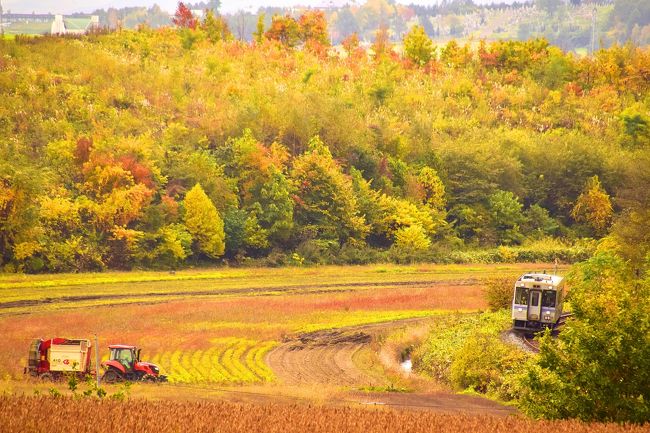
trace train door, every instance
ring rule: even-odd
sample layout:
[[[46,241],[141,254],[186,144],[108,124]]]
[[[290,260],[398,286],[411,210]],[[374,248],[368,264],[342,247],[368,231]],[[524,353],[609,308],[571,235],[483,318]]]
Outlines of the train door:
[[[538,321],[541,316],[541,290],[531,290],[529,296],[528,319],[530,321]]]

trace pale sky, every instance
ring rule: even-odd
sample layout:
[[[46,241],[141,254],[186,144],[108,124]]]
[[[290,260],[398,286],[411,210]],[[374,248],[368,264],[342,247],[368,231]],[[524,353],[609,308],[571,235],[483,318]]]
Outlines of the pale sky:
[[[15,13],[54,13],[69,14],[75,12],[90,12],[97,9],[106,9],[110,7],[120,8],[127,6],[151,6],[156,3],[163,9],[171,12],[175,10],[178,0],[87,0],[83,1],[75,0],[0,0],[5,11],[9,10]],[[246,0],[240,1],[222,0],[221,13],[232,13],[242,9],[255,11],[262,6],[292,6],[298,4],[308,6],[327,6],[331,3],[338,6],[356,3],[351,0]],[[398,3],[409,4],[427,4],[432,5],[437,3],[441,0],[398,0]],[[494,0],[475,0],[475,3],[483,4],[495,2]],[[357,0],[356,4],[363,4],[366,0]],[[201,0],[186,0],[190,3],[195,3]],[[507,4],[514,0],[505,0]]]

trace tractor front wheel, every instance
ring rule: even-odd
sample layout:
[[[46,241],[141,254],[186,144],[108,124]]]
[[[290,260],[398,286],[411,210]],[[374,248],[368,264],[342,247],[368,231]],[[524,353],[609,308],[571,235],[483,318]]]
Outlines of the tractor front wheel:
[[[121,381],[122,379],[121,375],[116,371],[112,369],[111,369],[107,371],[106,371],[102,377],[102,380],[107,383],[113,383]]]

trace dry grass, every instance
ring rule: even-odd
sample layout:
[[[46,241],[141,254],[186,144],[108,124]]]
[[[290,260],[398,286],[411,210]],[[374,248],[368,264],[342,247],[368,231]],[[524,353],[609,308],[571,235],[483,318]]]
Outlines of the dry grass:
[[[82,431],[88,433],[109,431],[116,433],[125,432],[199,432],[206,431],[289,433],[296,432],[325,432],[366,433],[403,431],[415,433],[426,432],[438,432],[455,433],[460,432],[485,433],[510,432],[527,433],[549,432],[560,433],[635,433],[648,432],[647,427],[609,424],[587,424],[575,421],[535,421],[512,417],[475,416],[465,415],[444,415],[417,412],[336,407],[313,407],[305,405],[291,405],[269,404],[258,405],[221,402],[189,402],[132,400],[128,402],[87,400],[75,400],[67,398],[0,397],[0,429],[3,433],[58,432]]]

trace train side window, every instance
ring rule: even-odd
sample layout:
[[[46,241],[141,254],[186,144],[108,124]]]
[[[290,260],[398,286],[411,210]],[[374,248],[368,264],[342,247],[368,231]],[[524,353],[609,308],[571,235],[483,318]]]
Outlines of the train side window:
[[[522,305],[527,305],[528,303],[528,297],[529,291],[527,288],[519,287],[520,288],[516,288],[515,300],[515,304]]]
[[[556,303],[556,291],[552,291],[548,290],[550,291],[545,291],[543,292],[542,301],[542,306],[545,307],[551,308],[555,307]]]

